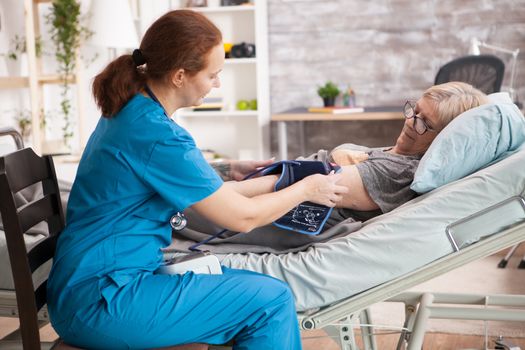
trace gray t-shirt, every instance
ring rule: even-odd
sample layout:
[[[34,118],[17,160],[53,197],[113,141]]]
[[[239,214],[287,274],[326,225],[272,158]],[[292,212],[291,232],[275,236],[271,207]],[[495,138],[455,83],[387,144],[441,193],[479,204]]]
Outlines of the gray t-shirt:
[[[369,159],[356,165],[362,179],[365,188],[372,199],[379,207],[383,213],[389,212],[404,203],[415,197],[416,193],[409,188],[414,178],[414,175],[421,158],[420,156],[407,156],[394,154],[381,150],[370,150]]]
[[[380,210],[365,211],[361,211],[344,208],[337,208],[336,215],[339,220],[350,217],[356,220],[364,221],[381,214],[392,210],[410,200],[417,195],[414,191],[410,190],[410,186],[413,180],[415,172],[422,156],[404,156],[386,152],[392,147],[373,148],[347,143],[339,146],[334,149],[345,149],[365,152],[370,155],[367,160],[356,165],[362,179],[363,184],[373,201],[379,206]]]

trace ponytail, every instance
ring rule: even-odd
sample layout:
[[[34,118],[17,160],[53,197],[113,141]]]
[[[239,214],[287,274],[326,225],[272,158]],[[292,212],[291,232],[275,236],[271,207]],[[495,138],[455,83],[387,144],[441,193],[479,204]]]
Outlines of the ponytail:
[[[208,54],[213,47],[221,44],[222,36],[218,28],[202,14],[189,10],[175,10],[167,13],[155,21],[145,33],[139,48],[134,51],[132,55],[123,55],[112,62],[99,74],[95,77],[92,89],[95,100],[104,117],[110,118],[116,115],[133,96],[143,89],[147,81],[165,82],[169,77],[169,73],[181,68],[191,77],[206,67]]]
[[[116,115],[132,97],[140,91],[144,87],[145,81],[144,75],[135,64],[131,55],[127,54],[119,57],[112,62],[100,73],[96,76],[93,83],[92,90],[96,104],[102,112],[103,117],[110,118]]]

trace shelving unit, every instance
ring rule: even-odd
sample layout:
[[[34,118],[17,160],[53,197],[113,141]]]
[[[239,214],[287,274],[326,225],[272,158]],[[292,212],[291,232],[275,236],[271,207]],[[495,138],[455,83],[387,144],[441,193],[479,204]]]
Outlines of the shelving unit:
[[[244,117],[242,118],[249,117],[258,117],[258,111],[254,111],[250,110],[246,111],[200,111],[196,112],[189,110],[179,111],[178,116],[181,117],[192,117],[196,118],[205,117]]]
[[[243,42],[256,44],[256,58],[227,58],[220,76],[221,88],[212,90],[209,97],[221,97],[225,107],[220,111],[193,111],[189,109],[180,110],[175,115],[175,120],[192,134],[199,148],[210,150],[231,158],[258,159],[269,157],[269,127],[270,121],[267,17],[267,1],[255,0],[249,4],[237,6],[199,7],[188,8],[206,16],[222,31],[224,43],[238,44]],[[141,27],[144,31],[151,21],[171,9],[177,8],[162,7],[160,1],[155,4],[148,0],[139,0]],[[257,99],[257,110],[236,110],[238,100],[252,100]]]
[[[252,11],[256,8],[250,5],[239,5],[237,6],[228,6],[206,7],[198,7],[190,8],[193,10],[198,12],[207,13],[228,13],[237,12]]]
[[[41,59],[36,54],[35,46],[36,38],[40,35],[39,4],[49,4],[53,0],[24,0],[25,33],[28,68],[29,73],[27,77],[21,77],[17,76],[9,77],[0,77],[0,89],[16,89],[29,88],[31,108],[31,124],[39,126],[41,123],[41,112],[44,108],[44,97],[43,86],[47,84],[60,84],[63,82],[61,78],[58,74],[44,74],[43,72]],[[76,110],[78,121],[79,136],[81,145],[85,145],[85,138],[83,125],[84,119],[83,112],[85,108],[81,95],[77,90],[77,106]],[[40,127],[32,127],[32,148],[38,153],[42,153],[45,136]],[[80,60],[77,56],[77,68],[75,74],[68,80],[72,84],[81,85],[82,77],[80,68],[81,64]]]

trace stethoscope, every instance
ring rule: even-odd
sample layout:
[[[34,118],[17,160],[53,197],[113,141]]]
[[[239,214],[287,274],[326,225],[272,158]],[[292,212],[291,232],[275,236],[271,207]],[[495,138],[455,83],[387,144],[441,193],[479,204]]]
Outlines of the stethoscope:
[[[187,224],[187,220],[183,213],[178,212],[170,218],[169,223],[173,230],[179,231],[185,228]],[[149,97],[163,108],[164,113],[167,118],[171,120],[167,114],[162,106],[162,105],[158,99],[148,86],[146,84],[145,89],[145,90]]]
[[[187,224],[187,220],[183,213],[178,212],[170,218],[170,224],[173,229],[174,230],[179,231],[185,228]]]
[[[174,231],[179,231],[185,228],[187,224],[187,220],[183,213],[178,212],[170,218],[170,225]],[[189,251],[201,251],[197,247],[219,237],[228,230],[224,229],[201,242],[198,242],[189,247]],[[166,117],[171,120],[162,106],[162,105],[158,99],[148,86],[146,84],[145,89],[146,93],[150,96],[151,99],[158,103],[161,108],[163,108]]]

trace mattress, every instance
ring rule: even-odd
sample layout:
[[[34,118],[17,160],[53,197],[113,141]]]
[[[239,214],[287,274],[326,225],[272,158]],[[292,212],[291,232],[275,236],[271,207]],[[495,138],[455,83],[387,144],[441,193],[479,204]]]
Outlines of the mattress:
[[[282,254],[255,254],[251,253],[219,255],[222,264],[229,267],[252,270],[270,275],[287,282],[293,291],[298,312],[327,305],[356,294],[410,272],[454,251],[444,231],[447,225],[510,197],[523,194],[525,187],[525,150],[522,150],[487,168],[416,198],[392,211],[365,222],[361,229],[345,237],[337,238],[326,243],[318,243],[301,252]]]

